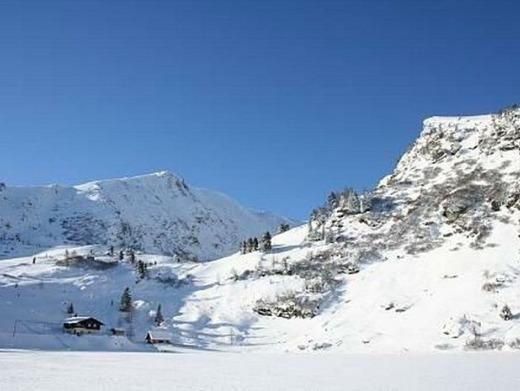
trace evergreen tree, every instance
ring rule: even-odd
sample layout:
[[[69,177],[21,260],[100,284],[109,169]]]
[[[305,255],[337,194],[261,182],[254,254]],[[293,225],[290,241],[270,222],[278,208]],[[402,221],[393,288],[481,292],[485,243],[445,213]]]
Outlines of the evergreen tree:
[[[337,194],[335,192],[331,192],[328,197],[327,200],[327,205],[329,210],[332,210],[338,207],[339,202]]]
[[[259,247],[259,243],[257,238],[255,237],[253,240],[253,251],[257,251]]]
[[[130,249],[129,255],[129,259],[132,264],[134,264],[136,260],[135,257],[135,253],[133,249]]]
[[[74,312],[74,307],[72,302],[71,301],[67,307],[67,314],[71,314],[70,315],[74,314],[75,310]]]
[[[137,262],[137,266],[136,268],[140,279],[144,279],[148,274],[148,267],[146,263],[140,260]]]
[[[254,248],[254,242],[252,238],[250,238],[247,240],[246,251],[247,253],[252,252]]]
[[[130,292],[130,290],[127,286],[124,291],[121,297],[119,310],[122,312],[131,312],[132,308],[132,298]]]
[[[156,326],[159,326],[164,322],[164,318],[161,311],[161,304],[159,304],[157,309],[155,317],[154,322]]]
[[[355,214],[360,213],[361,209],[361,205],[359,197],[355,191],[351,188],[348,188],[342,193],[339,205],[342,210],[348,214]]]
[[[267,232],[263,235],[262,240],[262,250],[265,251],[270,251],[272,248],[271,238],[272,240],[271,233]]]
[[[113,256],[114,254],[114,246],[110,246],[109,253],[110,256]]]
[[[281,233],[288,231],[290,229],[290,225],[286,223],[281,223],[279,227],[278,232]]]
[[[124,254],[123,250],[120,250],[119,255],[119,261],[122,261],[124,258]]]

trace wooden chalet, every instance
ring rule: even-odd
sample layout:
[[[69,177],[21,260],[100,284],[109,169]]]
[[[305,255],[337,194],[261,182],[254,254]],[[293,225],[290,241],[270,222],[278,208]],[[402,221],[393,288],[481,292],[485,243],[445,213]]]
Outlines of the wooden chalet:
[[[63,323],[63,330],[67,333],[78,335],[87,334],[95,334],[99,333],[104,323],[92,317],[83,316],[79,317],[78,316],[65,319]]]
[[[149,330],[146,335],[145,339],[147,343],[152,344],[170,344],[171,342],[171,335],[165,330]]]

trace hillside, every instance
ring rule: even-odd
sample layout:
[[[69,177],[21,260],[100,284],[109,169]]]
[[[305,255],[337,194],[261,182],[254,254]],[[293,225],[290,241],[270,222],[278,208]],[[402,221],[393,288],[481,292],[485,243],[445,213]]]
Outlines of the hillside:
[[[0,187],[0,258],[19,255],[26,255],[58,245],[112,245],[116,247],[129,247],[150,253],[175,255],[182,259],[196,258],[206,260],[229,254],[237,249],[240,240],[270,230],[276,230],[279,224],[292,221],[267,213],[248,210],[222,193],[189,186],[183,179],[166,171],[138,177],[98,181],[72,187],[54,185],[41,187]]]
[[[426,120],[421,135],[399,162],[393,173],[382,180],[372,192],[361,194],[349,189],[332,194],[324,205],[316,210],[308,224],[274,236],[270,250],[231,255],[211,262],[172,263],[170,257],[140,254],[138,258],[150,264],[148,274],[142,279],[128,258],[104,270],[87,263],[81,266],[64,266],[56,261],[64,257],[64,248],[59,248],[39,254],[35,265],[28,257],[0,261],[0,310],[4,315],[0,321],[0,347],[39,347],[57,349],[149,349],[142,343],[145,332],[151,327],[155,309],[161,303],[165,321],[161,328],[169,332],[175,345],[161,348],[168,350],[196,349],[254,351],[419,352],[493,349],[498,350],[515,350],[520,348],[520,109],[510,109],[499,114],[474,117],[436,117]],[[59,329],[65,306],[71,300],[79,313],[99,316],[109,327],[122,326],[133,336],[129,339],[109,336],[83,337],[64,336]],[[131,322],[117,310],[119,298],[126,285],[132,289],[134,312]],[[105,246],[76,248],[79,253],[91,253],[102,258]],[[14,338],[12,330],[15,319],[25,319]]]

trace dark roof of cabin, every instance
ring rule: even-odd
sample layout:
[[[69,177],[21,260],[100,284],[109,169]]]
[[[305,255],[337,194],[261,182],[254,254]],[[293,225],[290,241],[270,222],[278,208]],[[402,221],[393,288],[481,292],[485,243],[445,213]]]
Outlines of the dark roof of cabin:
[[[73,317],[67,318],[64,320],[64,324],[68,324],[72,325],[75,324],[79,324],[85,321],[90,320],[95,322],[101,325],[104,325],[104,323],[92,317],[82,316],[76,316],[78,317]]]

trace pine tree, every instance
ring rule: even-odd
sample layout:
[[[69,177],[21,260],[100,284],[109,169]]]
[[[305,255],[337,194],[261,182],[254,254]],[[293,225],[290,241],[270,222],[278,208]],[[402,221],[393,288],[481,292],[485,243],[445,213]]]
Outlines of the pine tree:
[[[279,227],[278,232],[281,233],[288,231],[290,229],[290,225],[286,223],[281,223]]]
[[[75,310],[74,309],[73,303],[71,301],[67,307],[67,314],[74,314]]]
[[[254,248],[254,242],[252,238],[250,238],[247,240],[246,251],[247,253],[252,252]]]
[[[156,326],[159,326],[164,322],[164,318],[161,311],[161,304],[159,304],[157,309],[155,317],[154,322]]]
[[[345,200],[345,205],[344,205],[347,212],[347,213],[352,214],[356,214],[360,212],[360,207],[361,207],[358,195],[357,194],[353,189],[348,189],[347,192]]]
[[[136,260],[135,258],[135,254],[134,250],[130,249],[129,258],[130,262],[133,264],[134,264]]]
[[[504,305],[501,311],[500,316],[502,319],[508,321],[513,319],[513,315],[511,310],[509,306],[508,305]]]
[[[140,260],[137,262],[137,266],[136,268],[140,279],[144,279],[148,274],[148,267],[146,263]]]
[[[335,192],[331,192],[328,197],[327,200],[327,205],[329,210],[332,210],[338,207],[339,202],[338,201],[338,197],[336,193]]]
[[[270,251],[272,248],[271,238],[272,240],[271,233],[267,232],[263,235],[262,240],[262,250],[265,251]]]
[[[255,237],[253,240],[253,251],[257,251],[259,247],[259,243],[257,238]]]
[[[310,218],[307,223],[308,235],[310,237],[314,236],[313,235],[313,229],[312,222],[312,218]]]
[[[122,261],[124,258],[124,254],[123,250],[120,250],[119,255],[119,261]]]
[[[130,290],[127,286],[124,291],[121,297],[119,310],[122,312],[131,312],[132,308],[132,298],[130,292]]]

